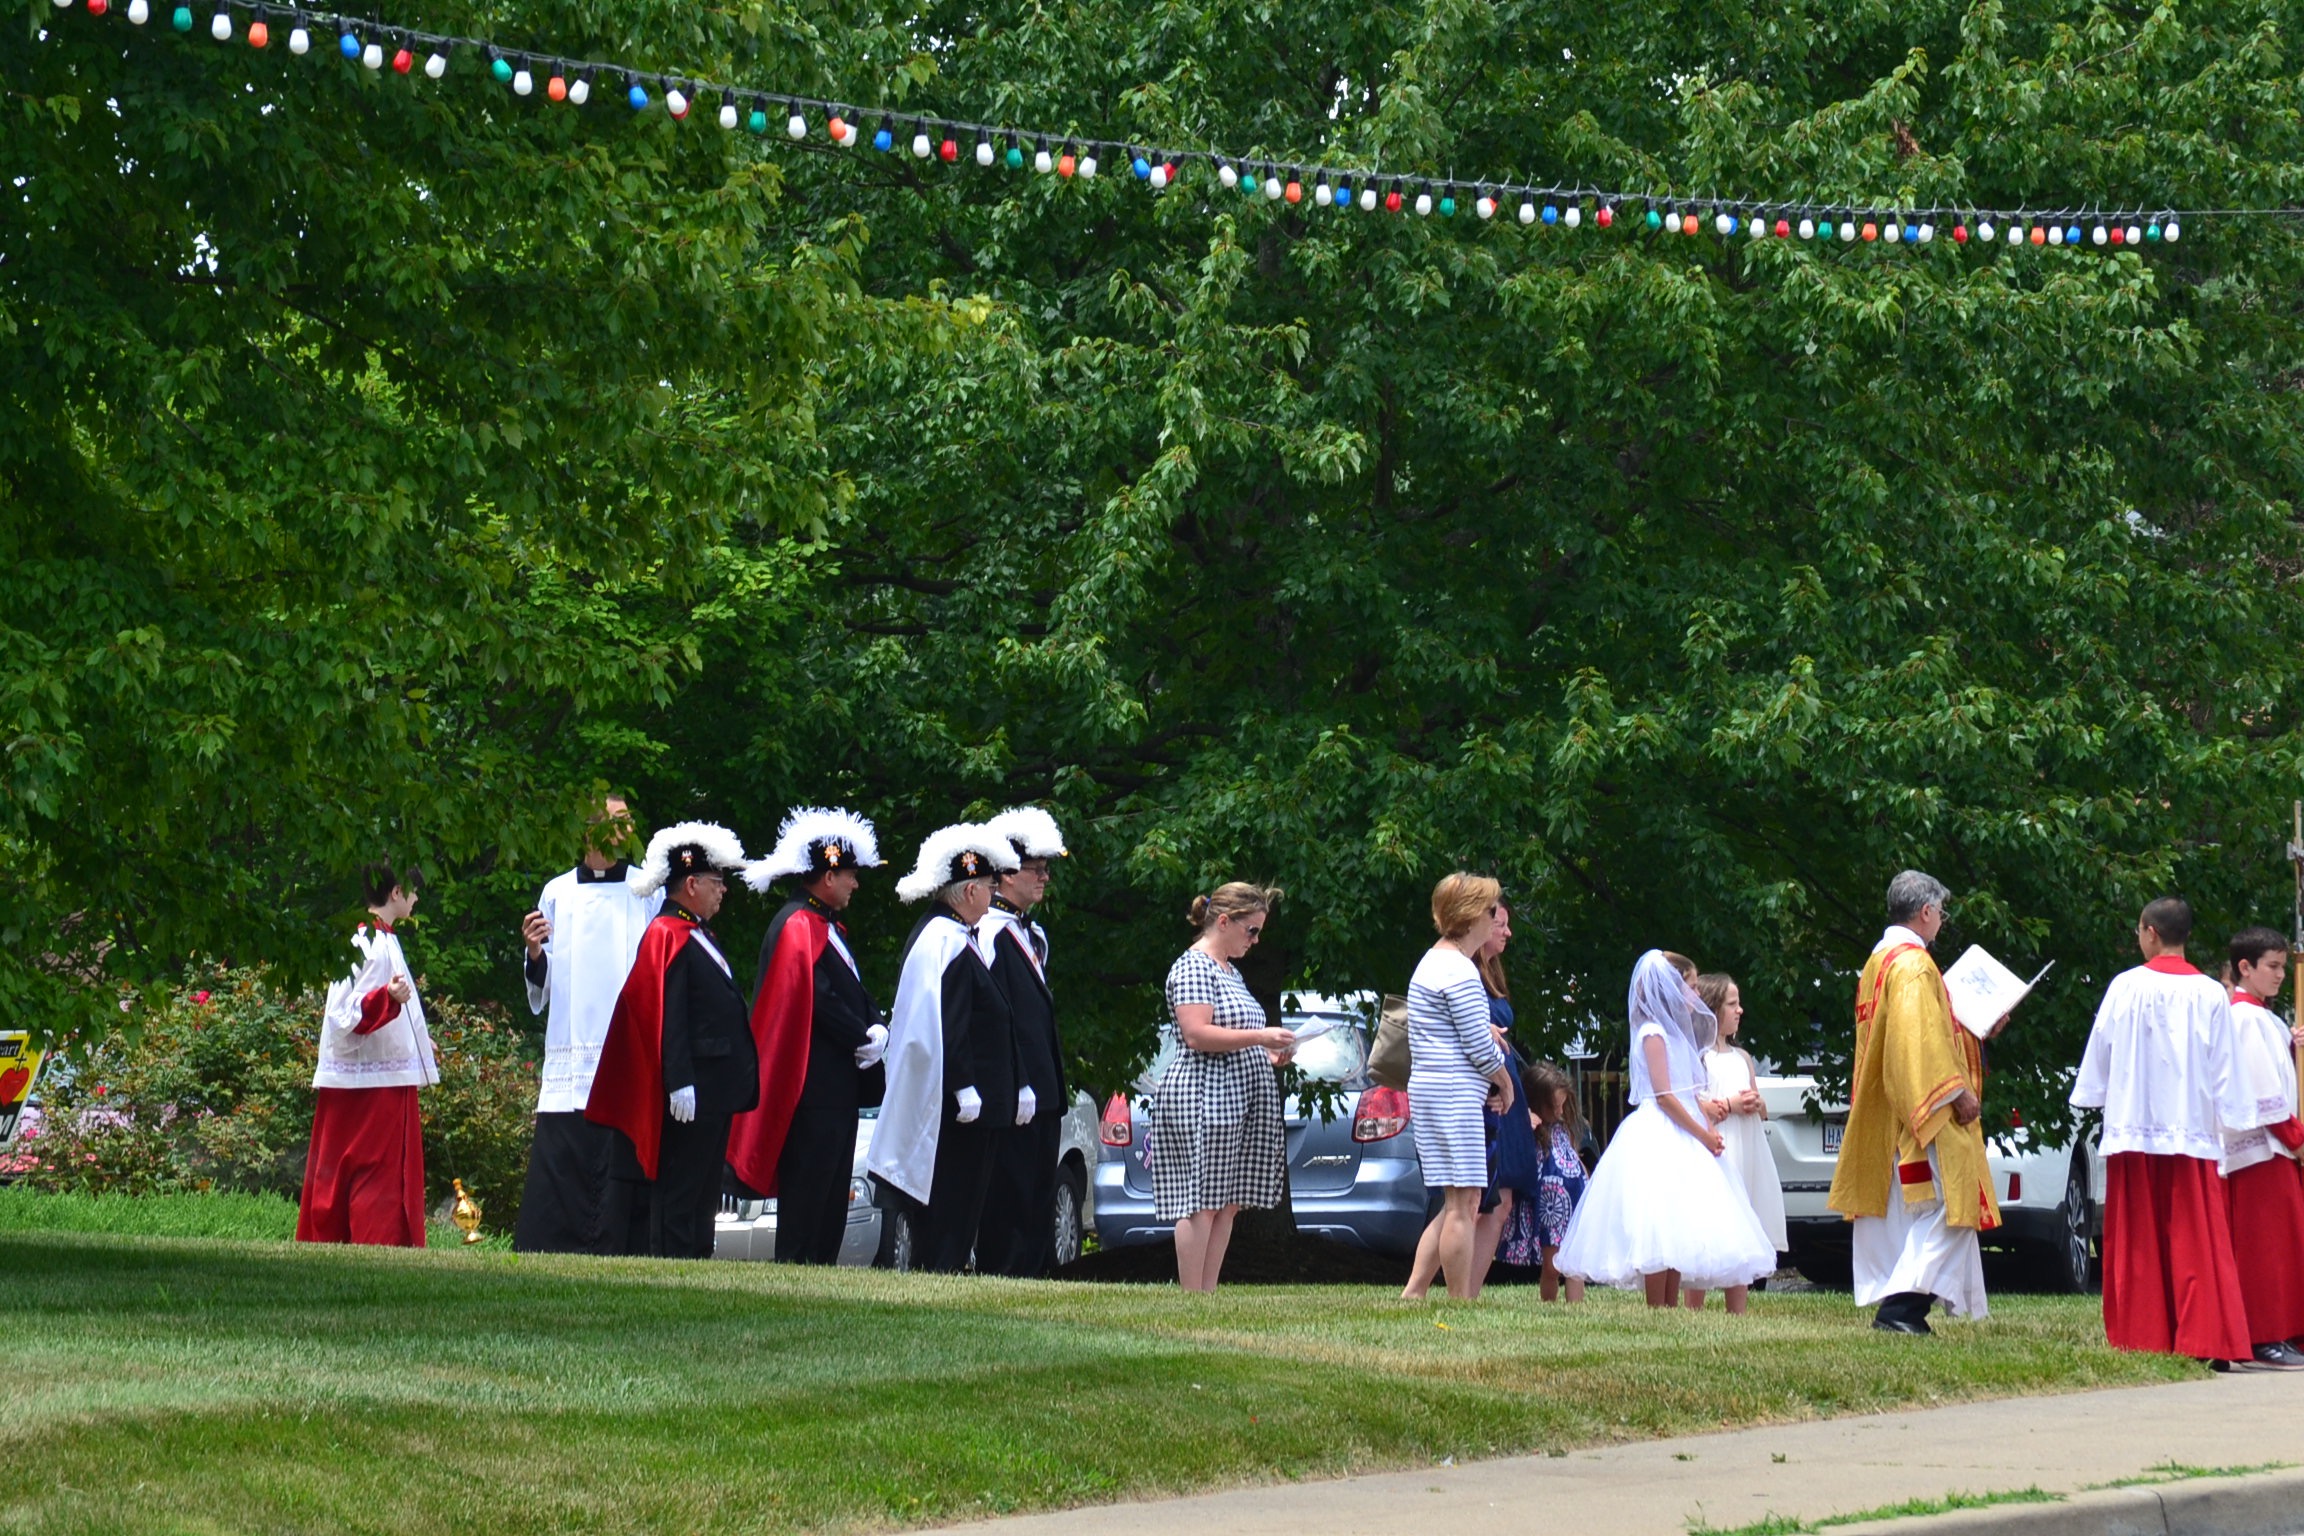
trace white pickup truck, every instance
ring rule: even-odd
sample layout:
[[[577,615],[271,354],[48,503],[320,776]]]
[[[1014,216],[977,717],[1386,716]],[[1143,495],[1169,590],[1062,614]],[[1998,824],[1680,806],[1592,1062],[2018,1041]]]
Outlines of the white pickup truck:
[[[2001,1228],[1984,1236],[1985,1245],[2017,1252],[2041,1282],[2061,1291],[2087,1292],[2098,1284],[2097,1252],[2105,1185],[2104,1166],[2090,1144],[2041,1148],[1999,1139],[1990,1144],[1990,1164],[2002,1216]],[[1784,1194],[1791,1265],[1820,1285],[1844,1286],[1850,1283],[1850,1241],[1847,1223],[1826,1205],[1847,1114],[1847,1105],[1821,1101],[1815,1077],[1764,1072],[1757,1081],[1769,1114],[1764,1128]]]

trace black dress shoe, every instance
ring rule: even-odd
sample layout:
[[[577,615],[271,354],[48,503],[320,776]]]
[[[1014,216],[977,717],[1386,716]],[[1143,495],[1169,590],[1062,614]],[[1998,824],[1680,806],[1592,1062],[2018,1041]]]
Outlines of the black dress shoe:
[[[2288,1370],[2304,1369],[2304,1352],[2300,1352],[2285,1342],[2257,1344],[2253,1350],[2253,1363],[2262,1368]]]
[[[1915,1335],[1931,1335],[1933,1330],[1924,1319],[1916,1319],[1905,1316],[1879,1315],[1875,1317],[1872,1326],[1876,1330]]]

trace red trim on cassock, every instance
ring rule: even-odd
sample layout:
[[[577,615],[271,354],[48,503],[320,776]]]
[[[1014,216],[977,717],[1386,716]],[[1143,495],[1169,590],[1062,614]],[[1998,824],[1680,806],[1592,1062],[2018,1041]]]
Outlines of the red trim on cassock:
[[[360,1019],[352,1031],[356,1036],[369,1034],[398,1017],[402,1010],[402,1004],[392,997],[386,988],[379,987],[371,990],[362,997]]]
[[[358,1089],[318,1088],[297,1228],[298,1241],[425,1247],[424,1163],[415,1085]]]
[[[2234,1257],[2227,1195],[2214,1162],[2196,1158],[2127,1152],[2108,1157],[2103,1244],[2103,1308],[2108,1341],[2116,1347],[2209,1359],[2242,1360],[2252,1355],[2246,1308]]]
[[[585,1110],[586,1119],[621,1130],[631,1142],[644,1176],[652,1181],[657,1177],[658,1157],[667,1102],[662,1073],[662,1013],[665,971],[696,930],[696,924],[666,911],[648,925],[615,1007]]]
[[[1933,1182],[1933,1170],[1930,1162],[1922,1161],[1900,1163],[1897,1168],[1899,1183],[1903,1185],[1929,1184]]]
[[[733,1118],[726,1158],[744,1184],[768,1197],[777,1194],[777,1170],[808,1068],[815,984],[814,969],[829,941],[829,924],[823,915],[803,906],[786,917],[755,1000],[750,1020],[760,1068],[758,1106]]]
[[[2304,1171],[2288,1158],[2278,1157],[2235,1172],[2226,1182],[2233,1247],[2251,1343],[2269,1343],[2304,1336]]]
[[[2161,974],[2172,975],[2201,975],[2200,971],[2179,955],[2163,954],[2145,961],[2145,968]]]

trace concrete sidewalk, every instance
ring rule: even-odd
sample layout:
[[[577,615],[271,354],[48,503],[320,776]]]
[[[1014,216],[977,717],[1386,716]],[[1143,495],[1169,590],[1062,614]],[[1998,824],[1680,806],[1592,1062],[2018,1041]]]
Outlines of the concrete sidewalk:
[[[2064,1494],[2143,1475],[2159,1464],[2212,1468],[2304,1463],[2304,1373],[2241,1372],[2197,1381],[2054,1397],[2011,1399],[1630,1444],[1549,1457],[1522,1457],[1302,1484],[1246,1488],[1170,1501],[1116,1505],[982,1523],[1002,1536],[1139,1536],[1147,1528],[1189,1533],[1318,1533],[1322,1536],[1489,1536],[1540,1530],[1566,1536],[1683,1536],[1695,1524],[1733,1530],[1772,1515],[1806,1520],[1858,1514],[1909,1500],[2027,1489]],[[2237,1536],[2269,1529],[2260,1519],[2222,1525],[2175,1519],[2172,1499],[2168,1518],[2121,1516],[2098,1529],[2166,1531],[2172,1536]],[[2026,1507],[2010,1505],[1980,1524],[2043,1536],[2048,1524],[2014,1520]],[[2295,1497],[2289,1536],[2304,1536],[2304,1497]],[[2089,1496],[2082,1508],[2123,1503],[2122,1496]],[[2128,1494],[2124,1504],[2159,1510],[2155,1500]],[[2304,1493],[2304,1475],[2278,1479]],[[2071,1506],[2034,1505],[2040,1515]]]

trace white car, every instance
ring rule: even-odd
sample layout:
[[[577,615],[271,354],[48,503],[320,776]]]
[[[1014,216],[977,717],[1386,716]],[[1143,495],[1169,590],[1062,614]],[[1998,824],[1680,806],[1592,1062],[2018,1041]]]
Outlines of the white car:
[[[2041,1280],[2056,1289],[2083,1293],[2095,1287],[2106,1173],[2091,1141],[2048,1148],[1995,1139],[1989,1144],[1989,1161],[2002,1216],[2001,1228],[1984,1236],[1984,1245],[2020,1253]],[[1784,1194],[1791,1265],[1817,1284],[1844,1286],[1850,1281],[1850,1240],[1847,1222],[1826,1204],[1847,1115],[1845,1104],[1821,1102],[1815,1077],[1764,1072],[1756,1081],[1769,1113],[1763,1126]]]
[[[910,1270],[915,1245],[910,1213],[879,1206],[864,1168],[878,1109],[866,1109],[860,1112],[850,1186],[847,1224],[838,1263],[848,1266]],[[1060,1265],[1078,1258],[1093,1215],[1090,1205],[1089,1172],[1099,1153],[1099,1131],[1095,1106],[1086,1094],[1076,1092],[1061,1127],[1054,1205],[1055,1262]],[[777,1200],[743,1201],[724,1196],[717,1224],[713,1256],[717,1259],[766,1262],[774,1260],[777,1225]]]

